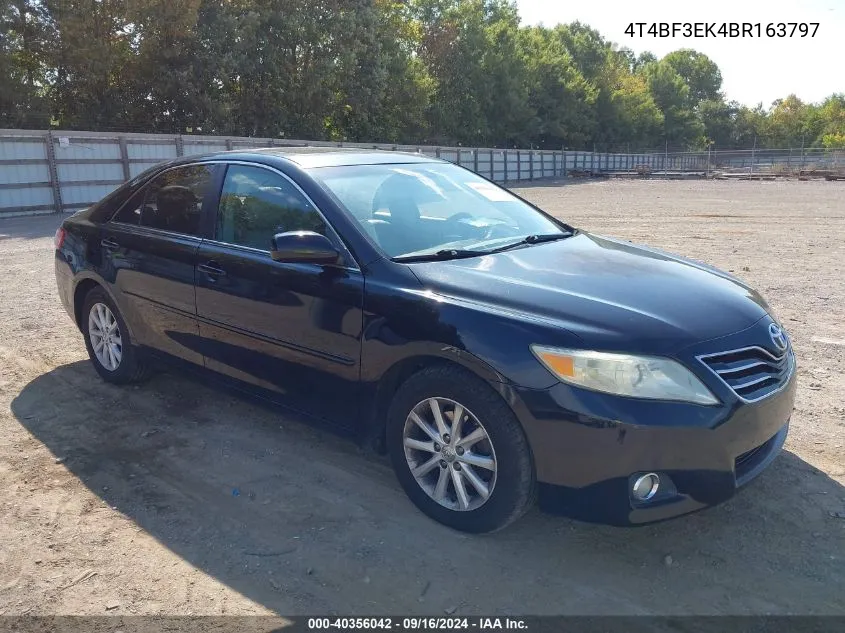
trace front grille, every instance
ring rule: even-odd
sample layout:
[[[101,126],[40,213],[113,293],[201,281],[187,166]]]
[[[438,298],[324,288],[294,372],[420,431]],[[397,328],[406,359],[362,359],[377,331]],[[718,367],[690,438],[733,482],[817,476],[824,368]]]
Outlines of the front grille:
[[[742,399],[748,402],[760,400],[777,391],[787,382],[793,371],[795,362],[791,347],[780,356],[775,356],[763,348],[757,346],[697,357]]]

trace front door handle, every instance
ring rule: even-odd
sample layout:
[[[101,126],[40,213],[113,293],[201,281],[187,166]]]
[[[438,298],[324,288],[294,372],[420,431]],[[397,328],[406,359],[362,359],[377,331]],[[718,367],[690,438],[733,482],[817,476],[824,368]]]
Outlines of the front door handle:
[[[216,280],[216,278],[221,277],[226,275],[226,271],[219,267],[219,266],[215,261],[211,261],[204,264],[198,265],[198,269],[207,274],[212,281]]]
[[[106,249],[111,250],[115,250],[119,248],[119,244],[116,242],[108,238],[104,238],[106,239],[101,240],[101,246]]]

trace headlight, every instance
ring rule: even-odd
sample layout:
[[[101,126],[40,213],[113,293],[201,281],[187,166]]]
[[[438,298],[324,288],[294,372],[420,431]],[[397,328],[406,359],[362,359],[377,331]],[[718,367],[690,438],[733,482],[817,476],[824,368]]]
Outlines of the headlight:
[[[704,384],[684,366],[673,360],[666,358],[547,347],[531,345],[532,351],[545,367],[563,382],[602,392],[638,398],[683,401],[709,405],[719,402]]]

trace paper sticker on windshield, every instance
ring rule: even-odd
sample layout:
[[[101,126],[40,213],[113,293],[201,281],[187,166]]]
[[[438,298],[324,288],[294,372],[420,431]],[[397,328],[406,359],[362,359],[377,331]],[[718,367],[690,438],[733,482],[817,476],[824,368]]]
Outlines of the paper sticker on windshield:
[[[503,202],[512,201],[513,199],[508,192],[490,183],[484,182],[464,183],[489,200],[496,202]]]

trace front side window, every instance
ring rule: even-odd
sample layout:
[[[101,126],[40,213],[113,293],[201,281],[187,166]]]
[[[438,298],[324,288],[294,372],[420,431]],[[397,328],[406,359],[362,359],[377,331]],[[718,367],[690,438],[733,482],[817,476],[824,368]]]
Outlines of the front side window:
[[[326,224],[320,214],[296,188],[292,183],[280,175],[267,169],[245,165],[230,165],[227,171],[221,195],[217,218],[216,239],[223,242],[264,250],[272,249],[272,238],[279,233],[303,230],[313,231],[323,235],[327,234]]]
[[[345,208],[348,213],[382,250],[391,258],[423,255],[449,249],[473,250],[480,253],[528,238],[563,236],[565,229],[511,193],[467,170],[451,164],[432,163],[386,164],[317,168],[310,172]]]
[[[193,165],[169,170],[152,179],[152,181],[134,195],[120,210],[113,219],[115,221],[190,235],[199,235],[201,213],[203,201],[213,183],[213,165]]]

